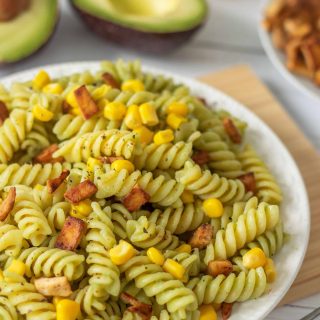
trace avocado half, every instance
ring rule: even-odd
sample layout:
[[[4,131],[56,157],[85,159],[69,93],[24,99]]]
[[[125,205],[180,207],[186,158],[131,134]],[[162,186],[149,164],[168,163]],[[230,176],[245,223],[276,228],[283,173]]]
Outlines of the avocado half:
[[[207,5],[205,0],[71,0],[73,6],[88,27],[104,38],[125,46],[149,52],[160,53],[170,51],[182,45],[194,35],[204,23],[207,13]]]
[[[37,51],[46,44],[53,34],[58,20],[58,0],[30,0],[25,8],[8,19],[1,19],[0,24],[0,63],[4,64],[17,62],[29,56]],[[14,0],[13,3],[18,0]]]

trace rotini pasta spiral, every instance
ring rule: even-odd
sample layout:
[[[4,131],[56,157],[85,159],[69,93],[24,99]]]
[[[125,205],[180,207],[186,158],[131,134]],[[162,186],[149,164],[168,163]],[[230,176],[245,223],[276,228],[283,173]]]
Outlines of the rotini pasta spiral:
[[[23,250],[17,258],[22,261],[26,264],[26,275],[31,278],[32,277],[38,277],[45,276],[43,277],[65,276],[71,281],[77,280],[81,278],[85,271],[84,264],[85,256],[69,251],[56,248],[40,247],[34,247]]]
[[[239,302],[260,297],[266,290],[267,286],[267,282],[264,268],[260,267],[256,269],[251,269],[248,273],[244,272],[240,272],[239,274],[231,273],[227,277],[221,274],[216,277],[215,278],[209,275],[205,275],[201,277],[192,279],[188,282],[187,287],[193,290],[197,298],[199,305],[204,304],[228,302],[227,303]]]
[[[0,128],[0,139],[1,143],[0,148],[0,163],[7,163],[13,157],[14,153],[20,149],[22,144],[25,139],[27,134],[31,131],[33,124],[33,117],[31,113],[21,110],[16,109],[11,112],[9,118],[5,120],[3,124]]]
[[[22,232],[23,237],[28,240],[33,244],[31,245],[37,246],[41,244],[47,236],[52,234],[52,231],[42,209],[35,201],[33,194],[32,189],[27,187],[21,186],[17,186],[16,189],[17,194],[15,204],[11,213],[18,227]]]
[[[44,214],[47,218],[48,222],[53,233],[55,233],[59,230],[61,230],[68,215],[71,209],[71,207],[70,203],[65,201],[61,201],[54,204],[50,207],[49,207],[45,210]]]
[[[21,230],[12,225],[7,224],[4,224],[0,225],[0,252],[4,252],[7,256],[12,256],[14,257],[18,255],[21,250],[23,246],[24,242]]]
[[[255,177],[257,189],[257,196],[263,201],[274,204],[279,204],[282,200],[282,193],[280,188],[275,179],[270,172],[264,163],[259,157],[255,151],[252,146],[246,146],[242,152],[239,152],[237,156],[243,167],[243,170],[247,172],[253,172]]]
[[[116,296],[120,293],[120,273],[118,267],[114,265],[109,256],[108,250],[112,248],[117,243],[113,231],[113,226],[111,218],[111,210],[109,206],[102,210],[98,203],[94,202],[92,205],[93,212],[89,215],[88,224],[88,232],[86,236],[87,243],[86,250],[88,254],[86,261],[89,266],[87,272],[90,276],[89,283],[94,289],[94,295],[100,297],[105,297],[107,293]]]
[[[0,284],[1,290],[1,294],[8,297],[9,302],[17,309],[20,315],[24,315],[27,320],[56,320],[56,313],[55,308],[53,304],[48,302],[44,296],[38,292],[33,284],[25,282],[21,282],[21,278],[19,281],[4,282]]]
[[[42,165],[40,164],[33,164],[35,165],[28,164],[20,165],[15,163],[8,165],[0,164],[0,190],[9,185],[23,185],[33,187],[38,184],[45,185],[48,180],[59,176],[64,169],[71,169],[72,165],[68,163],[61,164],[57,163],[52,164],[50,163]]]
[[[127,131],[114,130],[99,131],[94,133],[88,133],[70,140],[60,145],[59,150],[54,153],[54,157],[58,157],[63,156],[66,161],[74,163],[75,162],[86,162],[90,156],[96,157],[103,156],[123,156],[127,159],[130,159],[135,153],[138,154],[141,152],[137,135]]]
[[[120,268],[121,272],[125,272],[127,280],[129,281],[134,279],[137,287],[143,289],[148,297],[154,296],[159,305],[166,305],[169,312],[173,314],[178,314],[181,319],[185,319],[187,311],[192,311],[197,309],[197,304],[195,296],[191,290],[186,288],[181,281],[175,279],[168,273],[164,272],[160,266],[152,263],[150,261],[146,256],[137,256],[131,259]]]
[[[143,211],[134,213],[134,219],[142,215],[146,215],[149,221],[154,223],[154,224],[162,226],[166,229],[172,233],[178,235],[190,231],[194,230],[202,224],[209,221],[209,217],[205,215],[204,211],[202,209],[202,202],[199,200],[193,203],[187,204],[179,208],[167,208],[163,211],[156,209],[151,213],[147,211]]]
[[[280,219],[278,206],[274,205],[269,205],[265,202],[261,202],[256,209],[252,208],[245,212],[237,218],[227,224],[224,229],[220,229],[216,234],[213,243],[207,247],[206,252],[205,262],[213,260],[222,260],[233,256],[238,250],[242,248],[248,243],[254,240],[258,236],[269,230],[274,230]]]
[[[133,173],[129,174],[127,170],[123,169],[118,172],[110,168],[110,165],[104,165],[103,168],[96,166],[94,169],[94,182],[98,188],[98,191],[96,195],[97,198],[105,198],[113,196],[121,198],[128,194],[133,188],[137,184],[146,192],[149,194],[151,203],[157,203],[163,206],[167,206],[180,207],[182,204],[180,197],[184,189],[183,185],[178,183],[172,179],[168,180],[163,176],[159,176],[154,179],[151,172],[147,172],[134,171]]]
[[[200,165],[196,165],[190,161],[187,161],[185,165],[184,169],[176,172],[176,177],[177,181],[185,186],[186,190],[189,190],[202,199],[213,198],[217,198],[224,203],[232,203],[246,199],[247,195],[243,183],[239,180],[235,180],[227,179],[216,174],[211,174],[210,170],[201,171]]]
[[[158,145],[153,143],[148,145],[144,147],[142,153],[138,156],[134,158],[134,163],[137,169],[141,170],[142,169],[152,171],[157,168],[163,169],[163,170],[171,168],[176,169],[176,170],[182,168],[185,162],[190,158],[192,151],[192,143],[179,142],[173,145],[171,144],[166,144]]]
[[[16,109],[16,108],[20,109],[25,110],[29,109],[30,107],[29,99],[33,92],[30,88],[29,86],[24,83],[13,83],[11,87],[9,93],[10,91],[11,102],[8,107],[12,110]]]
[[[126,230],[128,235],[129,240],[137,247],[145,249],[152,247],[155,247],[159,249],[176,249],[179,245],[179,240],[176,236],[172,235],[170,231],[166,230],[161,226],[160,226],[148,221],[147,217],[142,216],[136,220],[127,220]]]
[[[0,318],[6,320],[18,320],[18,316],[15,308],[8,299],[2,296],[0,296]]]

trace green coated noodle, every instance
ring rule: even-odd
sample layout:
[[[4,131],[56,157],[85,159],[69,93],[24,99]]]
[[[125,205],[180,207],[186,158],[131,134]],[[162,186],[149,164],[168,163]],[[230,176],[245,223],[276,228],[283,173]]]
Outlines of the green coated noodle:
[[[5,102],[6,107],[9,108],[11,100],[12,99],[9,92],[8,91],[4,86],[0,84],[0,102],[1,100],[4,104]]]
[[[57,231],[61,230],[68,215],[71,210],[71,205],[70,203],[65,201],[55,203],[52,207],[48,207],[44,212],[45,217],[46,216],[51,229],[54,233],[59,232]]]
[[[58,163],[50,164],[43,164],[45,165],[37,164],[33,165],[29,164],[20,165],[15,163],[8,165],[0,164],[0,190],[9,185],[23,185],[33,187],[38,184],[45,185],[48,179],[51,179],[59,176],[64,169],[71,169],[72,165],[68,163],[64,163],[62,164]]]
[[[33,277],[53,277],[66,276],[69,281],[79,280],[83,275],[85,271],[84,264],[85,256],[69,251],[56,248],[42,247],[32,247],[21,251],[23,252],[17,258],[26,264],[26,276],[30,278]]]
[[[114,229],[113,231],[115,235],[121,239],[126,239],[127,237],[126,227],[127,221],[132,219],[132,215],[131,214],[122,204],[118,203],[115,203],[111,205],[112,212],[111,217],[111,218]]]
[[[180,197],[184,189],[183,185],[178,183],[174,179],[167,180],[164,176],[160,176],[153,178],[152,172],[141,172],[137,170],[130,174],[129,174],[127,170],[123,169],[118,172],[111,170],[110,165],[104,165],[103,169],[98,166],[94,168],[94,182],[98,189],[96,196],[99,199],[114,196],[121,198],[128,194],[133,188],[137,184],[146,192],[149,194],[151,203],[157,203],[163,206],[167,206],[180,207],[182,204]]]
[[[180,243],[178,237],[172,235],[170,231],[166,230],[161,226],[155,224],[155,223],[148,221],[147,217],[142,216],[136,220],[127,220],[126,230],[128,235],[128,239],[137,247],[144,249],[155,247],[162,250],[165,249],[174,249],[178,247]]]
[[[50,111],[54,114],[54,118],[56,118],[57,119],[62,111],[62,105],[63,99],[59,95],[44,93],[33,93],[30,97],[30,101],[29,99],[30,105],[29,110],[32,111],[32,108],[36,105],[38,105]]]
[[[23,238],[22,232],[16,227],[12,225],[8,224],[3,224],[1,225],[0,226],[0,253],[5,253],[8,257],[11,256],[16,257],[20,252],[23,247],[25,241]]]
[[[280,188],[275,179],[263,161],[259,157],[253,147],[248,144],[241,153],[240,151],[237,156],[239,160],[242,164],[243,170],[247,172],[252,172],[254,173],[257,189],[257,196],[262,200],[270,203],[279,204],[282,202],[282,192]]]
[[[26,110],[30,108],[30,103],[29,101],[31,96],[33,92],[33,90],[29,88],[26,84],[22,83],[13,83],[11,87],[9,92],[11,100],[11,102],[8,107],[12,110],[16,108]]]
[[[109,294],[115,296],[119,295],[120,289],[120,274],[118,268],[110,259],[108,251],[117,243],[113,231],[113,226],[111,218],[111,211],[110,207],[106,207],[103,211],[101,208],[95,201],[92,205],[93,212],[88,216],[88,231],[86,237],[87,244],[86,251],[88,255],[86,261],[88,265],[87,273],[90,275],[89,283],[94,289],[94,295],[98,297],[105,297]]]
[[[33,122],[33,117],[31,113],[22,110],[16,109],[11,112],[9,118],[5,120],[3,124],[0,128],[0,142],[1,140],[0,149],[0,162],[5,164],[11,160],[15,152],[19,150],[28,133],[32,130]]]
[[[216,174],[212,174],[209,170],[202,171],[199,165],[197,165],[190,161],[187,161],[184,168],[181,170],[176,172],[176,180],[185,186],[185,188],[201,198],[202,199],[215,198],[219,199],[222,203],[232,203],[243,200],[249,197],[251,195],[246,193],[245,188],[243,184],[240,180],[234,180],[225,178],[220,176]]]
[[[140,170],[143,169],[150,171],[152,171],[157,168],[164,170],[171,168],[176,169],[176,170],[182,168],[185,162],[190,158],[192,151],[192,143],[179,142],[175,144],[164,144],[158,145],[154,143],[149,144],[144,147],[142,153],[138,156],[134,158],[134,163],[136,168]]]
[[[55,157],[63,156],[67,162],[86,162],[91,157],[97,158],[101,156],[122,156],[127,159],[130,159],[134,154],[138,154],[142,151],[136,134],[126,131],[114,130],[99,131],[94,133],[88,133],[72,139],[60,144],[59,149],[52,155]]]
[[[1,319],[10,320],[18,320],[18,315],[16,310],[14,306],[6,297],[0,296],[0,317]]]
[[[90,85],[94,83],[95,82],[95,78],[94,77],[90,71],[84,71],[80,73],[74,73],[68,76],[65,76],[57,79],[58,83],[59,83],[64,87],[65,87],[69,84],[76,85]]]
[[[244,272],[240,272],[239,274],[232,273],[227,276],[219,275],[215,278],[209,275],[205,275],[200,277],[191,279],[186,286],[193,290],[197,298],[199,305],[204,304],[218,303],[227,302],[227,303],[242,302],[251,299],[255,299],[264,294],[267,288],[267,283],[265,271],[262,267],[255,269],[251,269],[248,273]]]

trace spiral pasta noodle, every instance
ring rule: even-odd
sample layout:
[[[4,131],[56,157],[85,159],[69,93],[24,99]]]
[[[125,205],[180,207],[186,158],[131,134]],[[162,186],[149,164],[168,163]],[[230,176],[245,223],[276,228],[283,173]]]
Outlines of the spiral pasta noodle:
[[[169,144],[155,145],[157,144],[150,144],[144,147],[140,155],[134,158],[134,164],[138,170],[144,169],[150,171],[152,171],[157,168],[163,169],[163,170],[171,168],[176,169],[176,170],[182,168],[185,162],[190,158],[192,151],[192,143],[179,142],[173,145]]]
[[[1,143],[0,148],[0,163],[7,163],[13,157],[14,153],[20,149],[22,144],[25,139],[27,134],[31,131],[33,124],[33,118],[32,114],[25,111],[16,109],[12,111],[9,118],[5,120],[4,124],[0,128],[0,139]]]
[[[280,188],[275,179],[270,172],[262,160],[258,156],[254,149],[250,146],[246,146],[244,150],[237,155],[239,160],[242,164],[243,168],[246,172],[253,172],[255,177],[257,188],[257,196],[262,200],[271,203],[277,204],[281,203],[282,199],[282,193]]]
[[[0,252],[4,252],[7,256],[17,256],[22,248],[24,243],[23,236],[21,230],[12,225],[6,224],[4,225],[0,225]]]
[[[202,171],[199,165],[194,165],[191,161],[187,161],[185,165],[184,169],[176,172],[176,177],[177,181],[185,186],[186,190],[189,190],[202,199],[213,198],[217,198],[224,203],[228,203],[233,202],[244,200],[248,196],[246,193],[245,188],[243,184],[240,180],[235,180],[227,179],[216,174],[212,174],[209,170]]]
[[[10,320],[18,320],[18,316],[15,307],[11,303],[6,297],[0,296],[0,318]]]
[[[196,310],[197,304],[195,296],[190,289],[185,288],[181,281],[174,279],[170,274],[163,272],[160,266],[150,263],[150,261],[147,257],[139,256],[133,258],[121,267],[121,271],[125,272],[127,280],[135,280],[136,286],[143,289],[148,297],[155,296],[156,300],[159,305],[166,305],[169,312],[174,314],[177,313],[181,315],[181,318],[185,318],[186,312]]]
[[[89,215],[88,232],[86,236],[87,243],[86,250],[88,256],[86,261],[89,266],[87,272],[90,275],[89,284],[94,287],[94,295],[100,297],[106,296],[107,293],[117,297],[120,291],[120,281],[119,277],[120,273],[117,266],[113,264],[109,256],[108,250],[112,248],[116,242],[113,232],[113,227],[111,217],[111,209],[107,206],[103,211],[98,203],[93,203],[92,206],[93,212]]]
[[[75,162],[84,162],[88,160],[90,156],[98,157],[101,156],[123,156],[127,159],[130,159],[134,153],[140,153],[139,145],[135,134],[126,131],[114,130],[99,131],[94,133],[88,133],[70,140],[60,145],[59,150],[54,153],[54,157],[58,157],[63,156],[66,161],[74,163]]]

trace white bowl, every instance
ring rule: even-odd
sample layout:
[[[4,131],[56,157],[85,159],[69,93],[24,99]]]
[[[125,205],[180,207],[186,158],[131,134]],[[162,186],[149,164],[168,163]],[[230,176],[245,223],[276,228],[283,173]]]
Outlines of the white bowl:
[[[286,66],[286,59],[285,54],[274,46],[269,32],[267,32],[261,24],[264,18],[264,12],[266,7],[270,0],[263,0],[261,8],[261,15],[259,21],[258,31],[261,42],[267,55],[275,67],[285,79],[295,86],[296,89],[313,98],[320,102],[320,88],[312,82],[313,81],[305,77],[296,74],[288,70]]]
[[[244,106],[223,93],[213,88],[192,79],[174,75],[170,73],[150,68],[145,69],[158,74],[163,74],[189,86],[194,94],[205,98],[208,103],[216,107],[225,109],[248,123],[248,127],[246,140],[253,144],[279,182],[284,194],[284,200],[281,206],[282,218],[285,230],[290,236],[283,248],[277,255],[275,259],[278,271],[277,281],[271,286],[271,291],[260,298],[255,300],[236,304],[230,320],[259,320],[264,318],[281,300],[292,284],[301,266],[307,247],[310,229],[310,216],[308,200],[303,180],[295,162],[285,146],[266,124]],[[75,72],[80,72],[85,70],[96,71],[99,67],[99,62],[76,62],[42,67],[53,77],[57,77]],[[39,68],[10,75],[0,81],[5,85],[9,85],[13,82],[29,80],[36,74]]]

